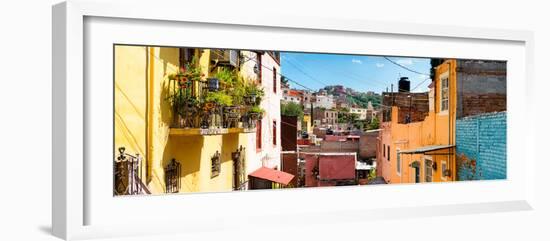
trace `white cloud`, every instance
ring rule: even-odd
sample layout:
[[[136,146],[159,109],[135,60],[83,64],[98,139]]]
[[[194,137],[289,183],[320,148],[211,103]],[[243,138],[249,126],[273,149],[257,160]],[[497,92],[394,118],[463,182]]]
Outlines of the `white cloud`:
[[[357,64],[362,64],[362,61],[358,59],[352,59],[351,62]]]
[[[403,58],[399,59],[396,61],[398,64],[405,65],[413,65],[413,60],[409,58]]]
[[[376,63],[376,67],[379,68],[385,67],[384,66],[384,64],[382,63]]]

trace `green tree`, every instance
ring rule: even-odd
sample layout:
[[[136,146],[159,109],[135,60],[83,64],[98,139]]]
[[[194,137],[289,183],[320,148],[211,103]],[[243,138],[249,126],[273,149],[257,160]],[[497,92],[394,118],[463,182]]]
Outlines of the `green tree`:
[[[287,103],[281,103],[280,107],[281,109],[281,115],[290,116],[297,116],[298,118],[298,120],[303,120],[303,116],[304,114],[302,108],[299,104],[293,102],[289,102]]]
[[[379,124],[380,124],[378,119],[375,117],[373,117],[373,118],[367,127],[367,130],[372,130],[379,129]]]

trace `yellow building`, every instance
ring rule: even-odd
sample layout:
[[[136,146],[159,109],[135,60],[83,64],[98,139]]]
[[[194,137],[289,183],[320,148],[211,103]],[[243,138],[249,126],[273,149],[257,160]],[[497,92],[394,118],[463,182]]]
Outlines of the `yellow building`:
[[[455,146],[456,95],[456,60],[447,60],[436,68],[434,80],[430,86],[430,91],[428,96],[429,108],[428,115],[421,121],[406,123],[399,123],[400,111],[406,111],[405,108],[400,108],[396,106],[391,106],[391,122],[382,123],[378,147],[378,159],[379,173],[389,183],[406,183],[456,181]]]
[[[249,130],[240,126],[207,133],[197,128],[174,128],[176,118],[169,98],[175,87],[170,80],[170,76],[177,73],[181,67],[195,58],[205,79],[215,75],[220,69],[222,55],[235,53],[221,50],[116,45],[114,53],[115,57],[114,90],[115,101],[114,118],[115,127],[114,140],[115,156],[119,153],[117,148],[124,147],[126,153],[143,157],[141,179],[151,193],[156,194],[174,191],[171,187],[167,189],[168,183],[172,183],[171,175],[164,173],[173,159],[179,163],[177,178],[178,188],[177,192],[194,192],[229,191],[237,189],[243,189],[246,184],[247,174],[263,166],[276,167],[279,160],[273,160],[271,166],[266,163],[266,158],[261,156],[262,144],[258,149],[257,138],[266,138],[264,144],[280,150],[279,128],[269,126],[281,124],[275,117],[259,123],[265,127]],[[249,69],[255,65],[245,64],[239,68],[241,72],[249,72],[248,77],[255,76]],[[198,85],[194,85],[189,88],[198,96],[202,94]],[[265,102],[280,102],[268,100],[274,95],[266,95]],[[239,55],[236,59],[231,56],[231,61],[239,61]],[[256,133],[258,130],[266,133],[264,135]],[[275,79],[272,83],[277,83]]]

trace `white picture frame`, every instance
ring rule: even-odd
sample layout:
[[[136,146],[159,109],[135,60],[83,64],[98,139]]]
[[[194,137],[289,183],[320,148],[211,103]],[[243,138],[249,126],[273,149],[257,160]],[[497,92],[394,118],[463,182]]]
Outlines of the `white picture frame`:
[[[297,223],[288,221],[288,217],[298,217],[303,222],[332,222],[319,217],[333,215],[341,218],[333,220],[358,220],[400,217],[411,217],[522,210],[532,210],[534,194],[534,134],[532,128],[520,129],[515,124],[532,114],[531,108],[521,108],[530,102],[533,79],[533,33],[528,31],[488,29],[402,23],[359,21],[345,19],[303,18],[281,14],[260,16],[256,12],[239,15],[219,11],[215,14],[187,11],[185,15],[179,14],[179,10],[192,7],[193,3],[178,1],[163,1],[152,10],[148,1],[111,1],[71,0],[54,6],[52,14],[53,32],[53,115],[52,220],[53,234],[64,239],[75,239],[180,232],[199,232],[211,228],[231,228],[232,224],[225,222],[224,215],[235,215],[232,219],[243,220],[252,217],[269,217],[267,224],[287,222],[289,226]],[[438,41],[459,46],[474,42],[478,45],[490,48],[499,44],[510,46],[511,78],[518,81],[511,83],[509,90],[514,100],[514,104],[509,104],[511,115],[509,119],[508,146],[509,174],[507,180],[452,184],[402,185],[363,187],[320,188],[262,192],[204,194],[189,196],[176,195],[112,199],[119,203],[124,202],[133,207],[156,204],[153,214],[147,216],[147,229],[137,227],[129,220],[115,218],[114,223],[89,222],[88,217],[96,212],[110,212],[112,207],[100,205],[88,210],[87,202],[94,201],[84,174],[94,165],[85,161],[85,155],[89,154],[85,148],[86,122],[88,107],[84,94],[89,87],[85,81],[86,55],[85,20],[99,18],[125,23],[133,21],[155,22],[149,26],[153,29],[166,24],[171,28],[179,24],[204,24],[218,28],[247,30],[252,33],[262,31],[267,35],[274,32],[281,33],[326,35],[331,34],[335,37],[351,34],[361,37],[404,39],[412,41]],[[192,221],[177,218],[171,219],[162,219],[160,214],[173,208],[186,209],[184,205],[213,202],[223,200],[232,205],[239,205],[243,208],[254,208],[253,202],[264,200],[279,200],[281,206],[273,210],[235,213],[228,211],[216,213],[194,206],[195,211],[188,210]],[[344,198],[360,198],[374,192],[381,194],[381,200],[372,200],[367,207],[343,207],[331,203],[344,202]],[[277,199],[280,195],[301,200],[321,200],[304,210],[291,208],[290,204]],[[479,193],[488,189],[495,190],[496,195],[486,197],[482,195],[439,201],[429,200],[431,195],[445,195],[449,196]],[[407,202],[389,200],[390,196],[399,197],[413,194],[426,196],[412,199]],[[399,47],[393,52],[381,46],[387,55],[399,55]],[[211,219],[199,218],[204,211],[212,215]],[[436,52],[422,52],[436,58]],[[152,38],[139,43],[151,43]],[[379,54],[366,50],[361,53]],[[409,57],[418,55],[411,50]],[[481,54],[470,56],[481,58]],[[400,194],[391,194],[398,190]]]

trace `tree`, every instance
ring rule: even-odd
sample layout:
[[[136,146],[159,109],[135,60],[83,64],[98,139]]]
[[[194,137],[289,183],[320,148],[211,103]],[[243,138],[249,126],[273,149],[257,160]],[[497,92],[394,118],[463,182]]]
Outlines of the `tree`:
[[[297,116],[299,121],[303,120],[303,116],[304,114],[302,108],[299,104],[293,102],[289,102],[287,103],[281,103],[281,107],[280,105],[281,111],[281,115],[290,116]]]
[[[378,119],[375,117],[373,117],[373,118],[367,127],[367,130],[372,130],[379,129],[379,124],[380,124]]]

